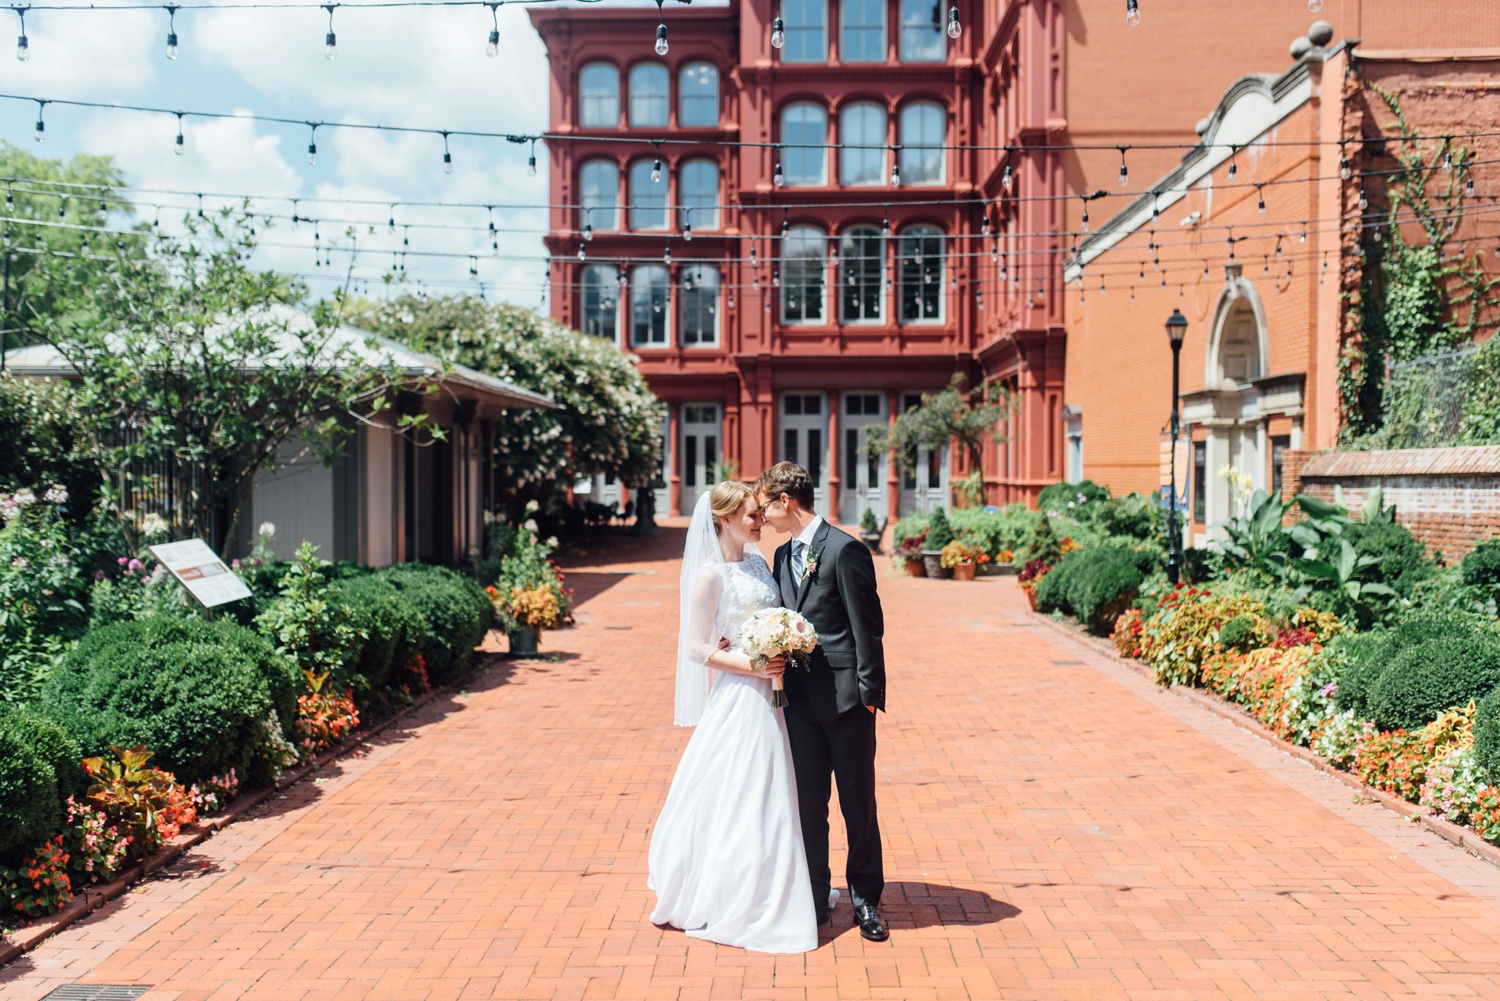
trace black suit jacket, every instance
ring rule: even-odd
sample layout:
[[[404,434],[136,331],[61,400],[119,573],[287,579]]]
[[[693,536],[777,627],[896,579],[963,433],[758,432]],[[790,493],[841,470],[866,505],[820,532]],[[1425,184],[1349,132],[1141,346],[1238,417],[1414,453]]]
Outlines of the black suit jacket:
[[[839,713],[864,705],[884,710],[886,684],[883,645],[883,615],[877,592],[873,560],[866,545],[824,521],[815,533],[809,552],[817,555],[816,570],[800,583],[795,580],[791,560],[791,540],[775,550],[773,570],[785,605],[802,613],[818,632],[820,644],[813,654],[809,672],[790,666],[785,675],[788,697],[792,699],[803,685],[828,684],[830,674]]]

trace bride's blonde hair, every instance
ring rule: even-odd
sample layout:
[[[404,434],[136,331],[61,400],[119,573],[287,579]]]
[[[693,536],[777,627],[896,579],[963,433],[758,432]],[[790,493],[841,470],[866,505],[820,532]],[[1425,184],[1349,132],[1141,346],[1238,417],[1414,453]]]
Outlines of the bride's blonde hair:
[[[731,480],[718,483],[710,492],[710,507],[713,518],[715,534],[720,533],[723,523],[738,512],[744,504],[745,500],[753,496],[753,488],[739,481]]]

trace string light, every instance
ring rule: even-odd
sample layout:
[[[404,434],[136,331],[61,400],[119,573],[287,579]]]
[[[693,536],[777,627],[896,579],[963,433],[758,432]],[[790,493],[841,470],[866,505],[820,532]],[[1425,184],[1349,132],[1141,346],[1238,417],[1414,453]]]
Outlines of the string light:
[[[1126,0],[1126,22],[1128,26],[1133,27],[1139,26],[1141,22],[1141,15],[1139,9],[1138,0]]]
[[[593,238],[593,230],[591,222],[586,222],[583,229],[582,237],[585,242],[591,241]],[[491,227],[492,238],[495,232],[492,222]]]
[[[16,56],[18,61],[25,62],[29,61],[30,56],[29,41],[25,27],[26,6],[17,6],[13,8],[18,14],[20,21],[20,33],[17,41]]]
[[[1231,145],[1231,157],[1228,172],[1228,179],[1232,181],[1237,177],[1237,156],[1238,146]]]
[[[488,6],[492,15],[492,28],[489,34],[485,50],[486,57],[494,59],[498,54],[500,37],[498,26],[498,3],[489,3]]]
[[[1129,176],[1128,167],[1126,163],[1126,153],[1127,147],[1120,145],[1119,150],[1121,158],[1121,162],[1119,170],[1119,185],[1122,187],[1127,187],[1129,183]]]
[[[775,159],[772,177],[773,185],[778,188],[784,186],[784,175],[780,155],[780,147],[775,147],[773,153]]]
[[[577,249],[577,258],[579,262],[584,262],[586,259],[586,252],[584,243],[580,242],[580,243]]]
[[[1308,0],[1308,8],[1310,12],[1316,13],[1321,12],[1324,6],[1324,0]]]
[[[443,131],[442,135],[444,148],[442,161],[444,174],[449,174],[453,173],[453,165],[452,158],[449,146],[449,133]]]
[[[178,57],[178,37],[175,31],[175,14],[179,7],[170,5],[165,8],[169,15],[169,28],[166,38],[165,55],[167,59],[175,61]]]
[[[528,160],[527,169],[528,176],[533,177],[537,175],[536,139],[532,138]]]
[[[333,27],[334,8],[339,5],[330,3],[322,5],[328,14],[328,29],[325,36],[325,43],[324,54],[326,59],[331,61],[335,59],[337,54],[336,43],[336,37]]]
[[[174,154],[179,156],[183,155],[185,151],[185,147],[183,131],[183,113],[178,112],[177,115],[177,131],[174,142]]]
[[[317,124],[309,123],[310,131],[310,136],[307,151],[307,158],[309,165],[316,165],[317,159],[316,132]]]
[[[949,38],[956,40],[961,36],[962,30],[959,18],[960,14],[957,6],[950,6],[948,13],[946,31]]]
[[[1008,162],[1003,171],[1001,182],[1005,191],[1010,192],[1014,182],[1012,166]]]
[[[1266,216],[1267,212],[1267,207],[1264,199],[1263,188],[1263,184],[1256,185],[1258,195],[1257,214],[1262,218]]]
[[[1442,140],[1443,144],[1443,151],[1441,161],[1441,168],[1446,172],[1451,173],[1453,169],[1453,158],[1451,150],[1451,138],[1445,135]]]
[[[658,145],[658,154],[654,160],[650,176],[651,183],[660,183],[662,178],[662,162],[659,155],[659,142]]]
[[[38,109],[34,132],[34,138],[37,143],[43,143],[45,139],[45,131],[44,110],[46,101],[37,101]]]
[[[662,10],[663,0],[657,0],[658,9],[660,22],[657,29],[654,50],[658,56],[666,56],[669,50],[667,25],[666,27]]]
[[[1350,163],[1347,157],[1345,146],[1345,141],[1341,139],[1340,144],[1340,160],[1339,175],[1341,179],[1346,181],[1350,179],[1352,175],[1352,171]]]
[[[1369,203],[1363,186],[1361,186],[1358,193],[1358,206],[1361,211],[1367,210],[1369,206]]]
[[[780,50],[785,46],[785,24],[781,14],[781,6],[778,0],[775,15],[772,22],[772,28],[770,39],[773,48]]]
[[[1466,175],[1464,191],[1466,197],[1473,197],[1475,194],[1475,183],[1472,174],[1470,173]]]
[[[899,147],[891,147],[892,159],[892,164],[889,179],[889,185],[892,187],[900,187],[901,181],[899,163]]]

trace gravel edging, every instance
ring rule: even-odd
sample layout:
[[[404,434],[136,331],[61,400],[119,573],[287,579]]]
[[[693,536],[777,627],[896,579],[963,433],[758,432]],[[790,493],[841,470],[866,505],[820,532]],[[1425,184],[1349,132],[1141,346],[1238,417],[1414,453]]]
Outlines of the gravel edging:
[[[1169,691],[1258,737],[1282,751],[1341,781],[1369,800],[1377,802],[1477,857],[1500,868],[1500,848],[1485,840],[1472,830],[1427,813],[1419,806],[1388,793],[1368,786],[1352,773],[1338,769],[1309,749],[1284,741],[1241,708],[1202,690],[1173,685]],[[1104,655],[1155,684],[1153,672],[1138,661],[1122,657],[1109,640],[1090,634],[1081,626],[1071,622],[1059,622],[1040,612],[1027,612],[1030,617],[1093,653]]]
[[[483,661],[461,678],[441,688],[433,689],[367,730],[358,731],[336,747],[325,751],[310,762],[283,773],[272,786],[242,795],[229,804],[223,812],[195,824],[161,847],[157,852],[126,870],[110,883],[84,888],[61,910],[17,929],[0,940],[0,967],[6,966],[47,939],[90,914],[243,816],[265,801],[365,744],[372,738],[429,704],[433,699],[457,690],[480,671]],[[489,652],[485,658],[508,656]]]

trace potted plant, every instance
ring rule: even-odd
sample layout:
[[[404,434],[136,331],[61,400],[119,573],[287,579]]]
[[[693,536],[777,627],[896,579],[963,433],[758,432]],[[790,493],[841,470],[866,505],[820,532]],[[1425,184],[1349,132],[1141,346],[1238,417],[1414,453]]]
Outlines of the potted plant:
[[[1052,566],[1040,559],[1028,561],[1017,576],[1018,582],[1026,595],[1033,612],[1036,608],[1036,590],[1037,584],[1043,576],[1051,570]]]
[[[927,532],[922,532],[903,539],[898,548],[898,557],[904,564],[906,572],[913,577],[926,577],[925,564],[922,553]]]
[[[955,580],[973,580],[979,566],[990,561],[988,555],[979,548],[963,540],[956,539],[943,548],[940,557],[940,562],[942,566],[951,570]]]
[[[952,568],[944,566],[942,562],[942,552],[945,547],[955,540],[955,535],[944,509],[936,508],[932,513],[922,552],[927,577],[946,579],[952,577]]]
[[[496,612],[497,618],[508,635],[511,656],[533,656],[537,654],[541,631],[556,627],[561,620],[562,610],[553,589],[544,583],[533,587],[515,586],[507,593],[492,585],[486,588]]]
[[[996,575],[1014,575],[1017,571],[1014,553],[1011,549],[1002,549],[986,568],[988,573]]]
[[[878,553],[884,527],[877,522],[876,517],[872,509],[867,507],[861,516],[859,536],[866,545],[872,554]]]

